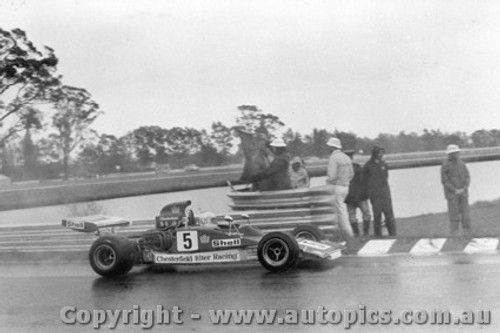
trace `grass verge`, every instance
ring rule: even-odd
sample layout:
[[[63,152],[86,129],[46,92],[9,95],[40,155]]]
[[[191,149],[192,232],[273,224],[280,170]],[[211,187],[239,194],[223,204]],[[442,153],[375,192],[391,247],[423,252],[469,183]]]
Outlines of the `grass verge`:
[[[429,237],[449,237],[449,222],[447,212],[441,213],[427,214],[406,218],[396,219],[398,238]],[[471,205],[471,221],[472,229],[471,236],[478,237],[500,237],[500,199],[490,201],[480,201]]]

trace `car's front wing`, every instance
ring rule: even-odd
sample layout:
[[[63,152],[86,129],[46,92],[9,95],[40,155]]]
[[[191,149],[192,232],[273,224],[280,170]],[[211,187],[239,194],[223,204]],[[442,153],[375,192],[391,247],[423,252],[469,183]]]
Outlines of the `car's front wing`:
[[[341,256],[341,252],[344,246],[340,244],[327,241],[322,242],[318,242],[307,239],[302,238],[298,238],[297,241],[299,248],[305,257],[332,260],[336,259]]]

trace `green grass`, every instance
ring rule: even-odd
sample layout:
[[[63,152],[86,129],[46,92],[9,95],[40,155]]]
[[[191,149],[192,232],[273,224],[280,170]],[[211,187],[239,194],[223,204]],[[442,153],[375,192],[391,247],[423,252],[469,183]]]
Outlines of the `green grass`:
[[[447,212],[442,213],[421,215],[407,218],[401,218],[396,220],[398,237],[445,237],[449,236],[449,222]],[[492,201],[481,201],[474,203],[471,207],[471,219],[472,231],[471,235],[477,237],[496,237],[500,236],[500,199]]]

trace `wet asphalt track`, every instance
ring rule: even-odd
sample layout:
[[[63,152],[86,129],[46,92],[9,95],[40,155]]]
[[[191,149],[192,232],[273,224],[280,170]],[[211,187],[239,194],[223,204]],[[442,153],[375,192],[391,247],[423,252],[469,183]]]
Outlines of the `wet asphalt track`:
[[[464,310],[491,310],[491,325],[371,325],[366,323],[352,326],[348,332],[498,332],[500,328],[500,258],[499,254],[487,255],[448,254],[436,256],[412,257],[408,255],[366,258],[344,257],[329,266],[306,264],[301,268],[281,274],[269,274],[256,263],[238,266],[184,267],[178,270],[137,267],[126,277],[115,279],[106,279],[96,276],[85,261],[68,264],[0,264],[0,332],[65,332],[108,331],[109,321],[96,331],[91,325],[66,325],[61,322],[60,313],[63,306],[74,306],[77,310],[134,309],[155,310],[159,304],[169,310],[176,306],[184,312],[178,316],[182,323],[158,324],[146,331],[171,332],[200,332],[239,331],[293,332],[297,331],[320,332],[347,332],[342,324],[287,325],[276,322],[266,325],[251,324],[247,325],[215,325],[210,322],[208,311],[222,309],[275,309],[282,312],[286,309],[339,310],[349,309],[390,310],[398,316],[403,310],[449,310],[455,315]],[[120,325],[120,331],[143,331],[140,325]],[[201,319],[191,319],[191,314],[199,314]]]

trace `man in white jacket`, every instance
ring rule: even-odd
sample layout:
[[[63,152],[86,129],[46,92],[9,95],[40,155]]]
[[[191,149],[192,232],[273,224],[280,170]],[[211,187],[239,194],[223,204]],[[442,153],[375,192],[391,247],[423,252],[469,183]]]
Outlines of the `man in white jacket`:
[[[333,204],[337,212],[339,226],[345,237],[349,248],[349,244],[353,237],[353,231],[349,222],[347,208],[345,203],[345,199],[348,194],[350,182],[354,175],[354,173],[351,159],[346,154],[341,151],[342,147],[341,142],[338,138],[333,137],[328,140],[327,144],[332,150],[328,165],[326,182],[333,186],[333,190],[334,194],[333,199]]]

